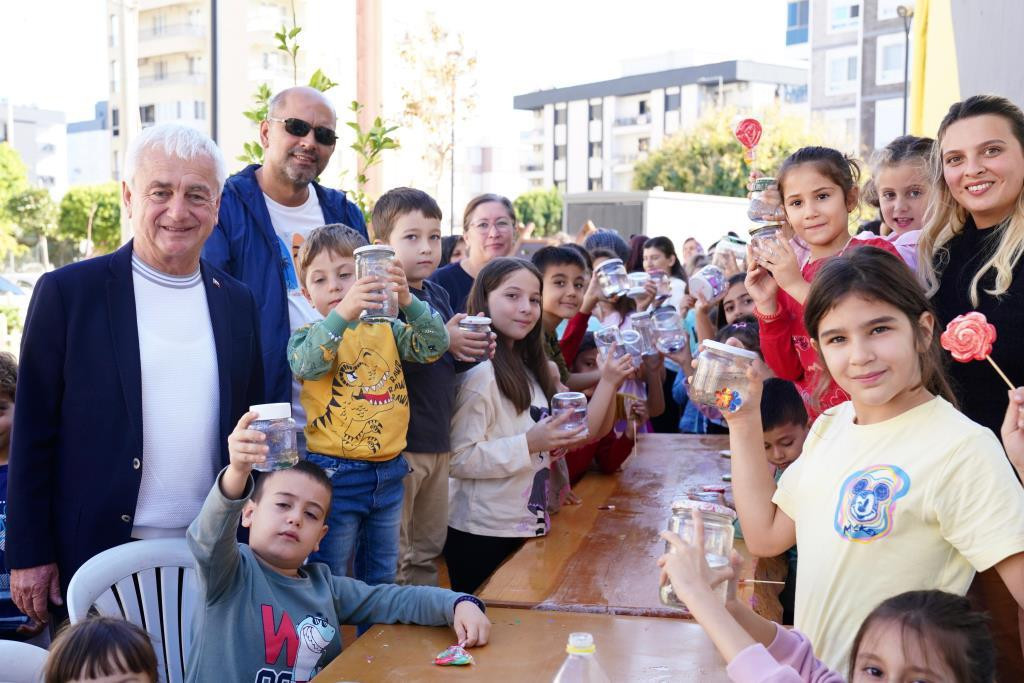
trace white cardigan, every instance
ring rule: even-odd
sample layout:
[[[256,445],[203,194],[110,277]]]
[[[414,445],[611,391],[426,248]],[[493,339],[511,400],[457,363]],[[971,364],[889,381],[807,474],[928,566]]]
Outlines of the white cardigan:
[[[491,361],[485,361],[462,374],[451,425],[451,456],[449,478],[449,525],[461,531],[478,535],[500,537],[533,537],[546,534],[550,523],[545,512],[550,459],[547,453],[530,453],[527,446],[526,432],[536,423],[529,410],[519,412],[499,390]],[[532,404],[546,415],[548,403],[539,384],[532,380]]]

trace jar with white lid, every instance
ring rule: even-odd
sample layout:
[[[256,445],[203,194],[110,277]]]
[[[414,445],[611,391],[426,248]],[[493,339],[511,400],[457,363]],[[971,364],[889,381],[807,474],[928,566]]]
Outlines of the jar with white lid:
[[[460,320],[458,326],[460,330],[467,332],[484,334],[490,336],[492,319],[486,316],[470,315],[465,317]],[[483,361],[488,359],[488,354],[486,350],[481,357],[473,359],[478,362]]]
[[[698,404],[716,407],[724,413],[737,411],[749,394],[749,382],[747,371],[758,357],[757,353],[741,348],[707,339],[703,344],[704,348],[698,357],[697,365],[694,375],[690,378],[688,394],[691,400]]]
[[[264,433],[266,437],[264,444],[268,447],[265,462],[254,465],[253,469],[264,472],[290,468],[298,462],[296,431],[296,425],[291,416],[291,403],[273,403],[250,406],[249,410],[258,414],[257,419],[250,423],[249,428]]]
[[[392,276],[387,270],[395,263],[395,250],[391,247],[384,245],[368,245],[357,248],[353,252],[356,269],[356,278],[361,279],[365,277],[374,276],[386,281]],[[359,317],[362,321],[371,323],[382,322],[391,323],[398,317],[399,307],[397,293],[388,283],[377,293],[386,294],[386,300],[381,304],[380,308],[363,310]]]
[[[627,271],[621,259],[607,259],[594,269],[594,277],[598,277],[598,282],[605,297],[614,298],[626,294],[630,287]]]
[[[735,511],[726,506],[708,502],[687,499],[673,501],[671,516],[668,523],[668,530],[679,535],[686,543],[693,543],[695,526],[693,514],[694,510],[699,510],[703,522],[705,559],[711,569],[719,569],[728,566],[733,547]],[[678,598],[671,584],[666,581],[660,588],[660,598],[662,603],[671,607],[685,608],[685,604]],[[714,590],[724,603],[726,599],[727,582],[723,582]],[[666,541],[666,553],[675,553],[675,548]]]

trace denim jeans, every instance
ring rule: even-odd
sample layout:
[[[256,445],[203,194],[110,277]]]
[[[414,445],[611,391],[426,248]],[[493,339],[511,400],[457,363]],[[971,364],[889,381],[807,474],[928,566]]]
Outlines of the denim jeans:
[[[327,519],[328,531],[310,560],[327,564],[335,576],[347,576],[349,562],[354,556],[353,577],[369,584],[394,583],[397,568],[402,507],[404,490],[403,479],[410,469],[401,455],[389,461],[373,462],[332,457],[309,451],[307,460],[321,467],[333,484],[333,499]]]

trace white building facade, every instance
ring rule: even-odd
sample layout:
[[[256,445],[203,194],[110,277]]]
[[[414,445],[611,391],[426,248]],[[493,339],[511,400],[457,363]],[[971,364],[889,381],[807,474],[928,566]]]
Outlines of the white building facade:
[[[741,112],[754,112],[776,104],[799,113],[806,113],[807,69],[798,66],[736,60],[672,69],[520,95],[514,98],[514,107],[533,113],[520,136],[520,172],[529,188],[556,186],[561,192],[622,191],[631,190],[634,164],[660,145],[665,138],[696,123],[703,114],[716,107],[732,107]]]
[[[64,112],[40,109],[35,107],[13,105],[8,102],[0,102],[0,142],[10,142],[19,153],[28,170],[29,184],[47,189],[54,200],[59,201],[68,187],[66,118]]]

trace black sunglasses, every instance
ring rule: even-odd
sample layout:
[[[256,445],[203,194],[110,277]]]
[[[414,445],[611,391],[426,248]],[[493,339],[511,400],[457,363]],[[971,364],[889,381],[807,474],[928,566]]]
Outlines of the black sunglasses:
[[[314,138],[317,143],[328,146],[334,145],[337,140],[337,136],[334,130],[321,126],[314,127],[310,124],[302,119],[294,118],[280,119],[267,116],[267,121],[282,122],[287,133],[300,138],[305,137],[312,129],[314,133]]]

